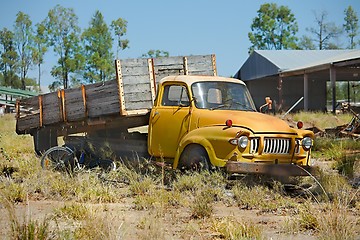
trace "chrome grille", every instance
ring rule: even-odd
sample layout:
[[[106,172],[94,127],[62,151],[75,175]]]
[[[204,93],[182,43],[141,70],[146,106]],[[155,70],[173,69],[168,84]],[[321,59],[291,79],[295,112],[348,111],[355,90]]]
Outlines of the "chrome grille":
[[[289,154],[290,148],[291,139],[279,138],[264,138],[264,146],[263,153],[266,154]]]
[[[258,152],[259,146],[259,138],[252,138],[250,141],[250,153],[254,153]]]

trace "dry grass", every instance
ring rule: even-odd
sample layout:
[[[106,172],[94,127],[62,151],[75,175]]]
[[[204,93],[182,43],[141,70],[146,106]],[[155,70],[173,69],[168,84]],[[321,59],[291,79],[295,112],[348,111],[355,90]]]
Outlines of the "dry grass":
[[[335,115],[331,113],[315,112],[300,112],[298,113],[290,114],[284,118],[287,119],[291,119],[296,122],[300,121],[304,122],[307,126],[311,127],[315,127],[315,126],[321,129],[332,128],[349,123],[353,116],[350,114],[341,114]]]
[[[33,152],[33,145],[31,136],[16,136],[13,116],[8,115],[0,119],[0,203],[6,210],[9,225],[13,226],[7,236],[16,239],[42,239],[49,238],[70,239],[164,239],[168,238],[193,239],[265,239],[267,225],[249,220],[244,221],[234,217],[219,217],[217,206],[222,205],[221,210],[234,207],[241,211],[255,211],[260,216],[289,216],[284,231],[288,234],[309,233],[320,239],[347,239],[359,238],[360,234],[358,230],[360,225],[356,218],[360,213],[360,204],[359,189],[352,187],[349,183],[350,176],[356,176],[358,157],[353,158],[347,155],[348,151],[359,147],[358,142],[344,141],[340,143],[326,139],[316,147],[315,153],[324,158],[335,162],[334,169],[339,172],[320,171],[317,177],[326,194],[320,188],[313,191],[312,195],[289,196],[280,182],[272,183],[270,187],[262,182],[235,180],[230,180],[220,171],[199,173],[195,172],[187,173],[166,170],[156,167],[145,159],[137,159],[129,163],[118,163],[119,169],[109,173],[89,172],[85,171],[71,176],[61,173],[42,170],[38,159]],[[14,213],[18,203],[26,203],[28,199],[59,201],[65,203],[60,207],[54,208],[50,214],[38,219],[33,219],[28,215],[18,216]],[[140,217],[128,224],[111,214],[105,203],[122,205],[124,201],[131,201],[131,206],[125,211]],[[309,116],[309,123],[317,124],[317,119],[334,117],[317,113]],[[347,121],[346,117],[336,116],[336,124]],[[304,119],[305,114],[297,116]]]

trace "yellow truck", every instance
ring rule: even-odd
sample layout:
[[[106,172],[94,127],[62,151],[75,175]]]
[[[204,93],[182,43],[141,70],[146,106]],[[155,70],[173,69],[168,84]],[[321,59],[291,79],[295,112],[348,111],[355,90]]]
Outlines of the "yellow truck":
[[[22,134],[30,133],[34,138],[35,151],[41,155],[48,149],[57,145],[57,136],[65,136],[65,144],[73,144],[85,138],[89,141],[98,144],[104,143],[119,156],[139,156],[150,157],[170,163],[174,169],[202,169],[225,168],[228,173],[251,173],[300,176],[307,175],[311,168],[311,152],[314,136],[313,132],[290,127],[282,119],[257,112],[249,92],[243,82],[237,79],[218,77],[214,55],[174,57],[156,59],[135,59],[116,61],[117,78],[112,81],[83,86],[73,89],[67,89],[33,98],[17,101],[17,133]],[[144,133],[136,132],[129,130],[143,125],[148,125],[148,131]],[[77,133],[86,133],[82,137]],[[70,136],[76,132],[78,136]]]

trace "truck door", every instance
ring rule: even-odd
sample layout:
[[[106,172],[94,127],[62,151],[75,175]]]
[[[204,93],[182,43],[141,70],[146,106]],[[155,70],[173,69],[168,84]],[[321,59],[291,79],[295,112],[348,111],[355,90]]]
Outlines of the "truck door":
[[[163,91],[159,95],[159,100],[157,106],[154,106],[151,112],[149,127],[148,148],[150,154],[155,157],[174,158],[180,139],[186,134],[188,130],[190,114],[190,104],[188,92],[186,86],[179,83],[171,83],[163,86]]]

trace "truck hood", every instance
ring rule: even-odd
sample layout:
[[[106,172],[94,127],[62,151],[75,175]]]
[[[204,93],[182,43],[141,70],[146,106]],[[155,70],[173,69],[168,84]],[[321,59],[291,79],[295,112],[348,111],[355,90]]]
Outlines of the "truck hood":
[[[286,122],[276,117],[269,115],[256,112],[244,111],[215,110],[210,110],[206,111],[201,111],[198,118],[198,126],[201,127],[219,125],[225,125],[226,120],[231,119],[234,127],[243,127],[248,129],[255,133],[261,132],[262,133],[295,133],[298,131],[294,128],[290,128]]]

